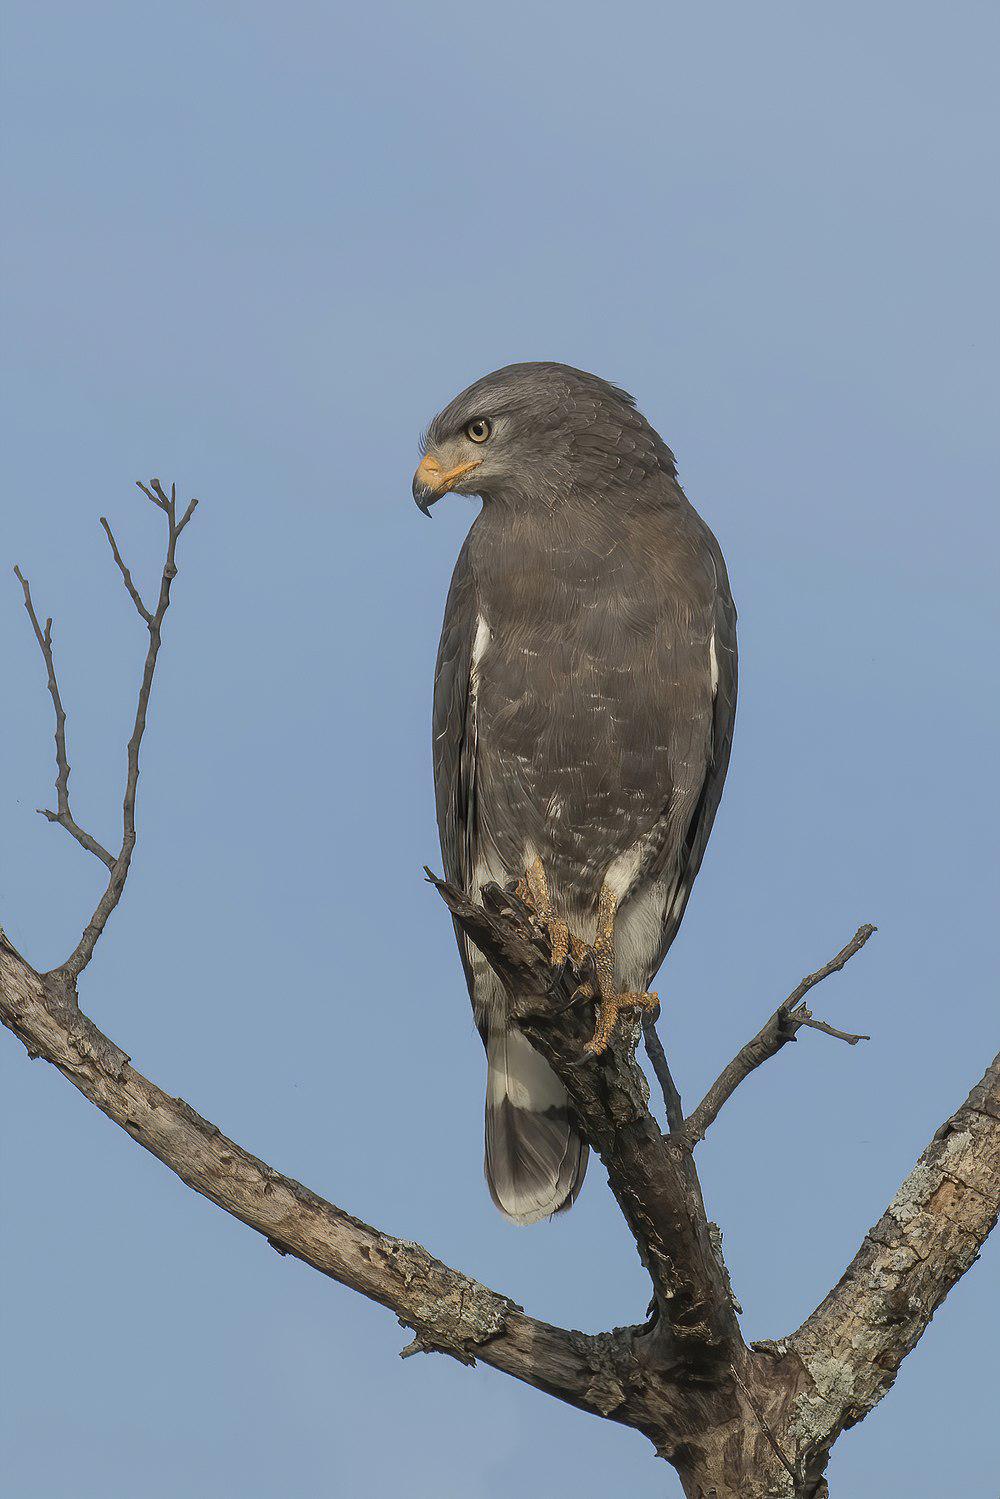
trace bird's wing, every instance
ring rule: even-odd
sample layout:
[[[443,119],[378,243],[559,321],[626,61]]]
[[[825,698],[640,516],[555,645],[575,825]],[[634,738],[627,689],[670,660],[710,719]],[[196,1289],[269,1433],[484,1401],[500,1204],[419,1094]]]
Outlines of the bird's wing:
[[[446,878],[468,892],[475,863],[476,730],[472,687],[472,654],[478,613],[467,547],[463,547],[455,568],[447,600],[435,672],[433,711],[433,760],[438,826]],[[472,983],[465,942],[456,924],[460,950],[470,988]]]
[[[455,922],[455,930],[476,1023],[487,1050],[487,1081],[485,1107],[485,1171],[494,1203],[512,1220],[526,1225],[570,1207],[578,1194],[587,1168],[588,1148],[572,1122],[566,1090],[550,1067],[508,1018],[506,994],[500,981]],[[458,559],[447,602],[435,676],[433,720],[434,766],[438,822],[446,876],[476,898],[485,867],[479,859],[476,798],[477,794],[476,645],[481,619],[466,545]]]
[[[709,667],[714,685],[711,718],[702,756],[689,761],[688,777],[677,774],[671,800],[671,816],[681,809],[684,821],[674,834],[681,839],[677,886],[666,908],[659,947],[650,970],[650,980],[662,963],[677,932],[710,835],[722,793],[730,757],[736,709],[738,669],[736,613],[720,548],[709,532],[716,586],[709,621]]]

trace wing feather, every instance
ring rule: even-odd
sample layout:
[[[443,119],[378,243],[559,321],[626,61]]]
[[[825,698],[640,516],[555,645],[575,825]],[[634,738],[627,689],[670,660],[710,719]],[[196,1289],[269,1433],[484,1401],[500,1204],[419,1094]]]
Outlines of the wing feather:
[[[432,723],[434,776],[440,841],[446,878],[468,892],[475,867],[476,728],[472,690],[472,655],[478,611],[467,544],[458,557],[447,599],[435,673]],[[467,982],[472,995],[473,979],[464,935],[456,922],[455,930]]]
[[[737,617],[724,560],[715,538],[709,532],[716,585],[710,620],[710,640],[715,647],[707,665],[715,682],[711,723],[700,778],[683,838],[675,893],[666,904],[659,947],[649,971],[649,981],[661,965],[678,931],[693,885],[701,864],[719,805],[729,763],[736,712],[738,677]]]

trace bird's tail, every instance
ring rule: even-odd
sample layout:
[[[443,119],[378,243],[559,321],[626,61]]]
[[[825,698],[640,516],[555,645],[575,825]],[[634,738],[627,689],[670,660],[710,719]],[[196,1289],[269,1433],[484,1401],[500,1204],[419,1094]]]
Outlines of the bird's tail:
[[[531,1224],[570,1207],[579,1193],[587,1167],[588,1148],[570,1121],[567,1093],[552,1068],[515,1027],[491,1030],[487,1042],[488,1069],[485,1114],[485,1174],[494,1203],[507,1218],[520,1225]]]

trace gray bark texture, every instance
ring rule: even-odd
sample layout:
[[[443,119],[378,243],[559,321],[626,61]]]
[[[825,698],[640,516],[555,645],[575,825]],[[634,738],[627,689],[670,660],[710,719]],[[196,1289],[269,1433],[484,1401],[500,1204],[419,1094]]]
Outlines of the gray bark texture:
[[[439,1351],[470,1365],[478,1359],[582,1410],[639,1430],[677,1471],[688,1499],[822,1499],[828,1492],[824,1474],[834,1442],[876,1406],[951,1287],[974,1262],[1000,1211],[1000,1056],[937,1132],[840,1279],[802,1326],[784,1337],[749,1345],[743,1340],[717,1228],[706,1217],[693,1150],[739,1084],[807,1025],[853,1045],[864,1038],[840,1032],[805,1008],[804,995],[858,952],[874,930],[864,926],[835,958],[800,983],[685,1119],[656,1031],[647,1026],[647,1050],[665,1102],[670,1129],[664,1135],[649,1106],[649,1084],[636,1058],[637,1030],[620,1036],[604,1056],[581,1066],[582,1048],[593,1028],[593,1007],[575,998],[583,973],[549,964],[547,937],[512,891],[489,887],[478,904],[452,885],[428,876],[449,909],[504,982],[516,1020],[565,1083],[580,1128],[607,1168],[609,1183],[651,1281],[652,1301],[644,1323],[593,1335],[551,1326],[412,1243],[368,1225],[247,1153],[189,1107],[145,1078],[79,1008],[77,985],[123,889],[134,847],[139,756],[181,531],[193,515],[194,501],[178,520],[175,495],[153,481],[142,490],[167,519],[167,544],[158,603],[150,610],[142,601],[107,523],[103,522],[121,576],[150,639],[127,753],[121,848],[114,855],[77,824],[70,809],[66,724],[55,673],[51,620],[38,621],[27,580],[17,573],[45,667],[56,720],[56,811],[43,811],[108,868],[109,884],[72,955],[49,974],[36,972],[0,931],[0,1019],[28,1050],[56,1067],[84,1096],[191,1187],[288,1254],[392,1310],[415,1335],[402,1354]]]

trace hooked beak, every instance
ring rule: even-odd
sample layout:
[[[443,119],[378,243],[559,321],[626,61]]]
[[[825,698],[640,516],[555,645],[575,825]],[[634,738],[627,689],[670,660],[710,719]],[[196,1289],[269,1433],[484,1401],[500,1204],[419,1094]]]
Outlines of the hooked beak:
[[[429,454],[420,463],[414,476],[412,487],[413,497],[419,509],[429,517],[431,506],[450,489],[456,480],[479,466],[482,460],[477,459],[458,466],[448,471],[443,470],[439,462]]]

